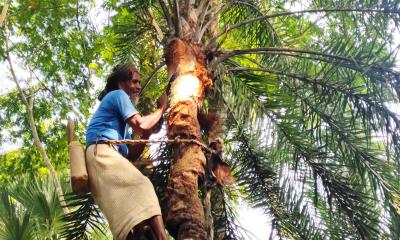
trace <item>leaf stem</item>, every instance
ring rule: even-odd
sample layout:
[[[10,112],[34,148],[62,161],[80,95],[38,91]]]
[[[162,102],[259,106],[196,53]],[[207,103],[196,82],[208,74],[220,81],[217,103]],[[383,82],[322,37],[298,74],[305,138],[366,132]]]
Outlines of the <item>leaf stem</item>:
[[[302,14],[307,13],[318,13],[323,12],[327,13],[334,12],[350,12],[373,13],[400,14],[400,10],[380,9],[372,9],[350,8],[333,8],[331,9],[324,9],[304,10],[298,11],[284,12],[268,15],[266,15],[254,18],[235,24],[226,27],[225,30],[219,33],[213,38],[209,41],[208,45],[209,47],[215,43],[218,38],[225,34],[226,34],[234,29],[238,28],[245,25],[258,21],[272,18],[285,16]]]

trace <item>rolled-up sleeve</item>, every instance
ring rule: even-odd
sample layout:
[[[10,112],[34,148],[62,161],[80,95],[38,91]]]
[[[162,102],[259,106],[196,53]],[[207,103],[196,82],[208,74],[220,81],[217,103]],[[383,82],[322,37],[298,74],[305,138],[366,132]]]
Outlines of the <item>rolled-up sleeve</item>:
[[[132,103],[128,95],[122,90],[121,89],[117,95],[116,93],[116,98],[114,102],[116,105],[115,107],[124,120],[124,121],[136,114],[139,113],[138,111]]]

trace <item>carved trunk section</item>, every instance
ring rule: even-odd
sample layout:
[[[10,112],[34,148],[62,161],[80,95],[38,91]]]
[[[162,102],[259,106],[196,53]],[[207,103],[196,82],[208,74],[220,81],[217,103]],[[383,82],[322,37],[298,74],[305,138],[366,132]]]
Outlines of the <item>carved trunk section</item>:
[[[172,79],[170,93],[170,111],[168,119],[168,135],[169,139],[181,138],[201,140],[200,126],[197,117],[198,106],[202,104],[204,97],[204,92],[212,83],[207,75],[207,71],[205,67],[205,58],[202,49],[195,44],[175,38],[170,41],[167,46],[165,56],[168,69],[168,76]],[[198,180],[199,176],[204,175],[206,159],[201,147],[196,144],[176,144],[173,149],[173,154],[174,160],[167,189],[167,208],[166,221],[169,232],[177,239],[207,239],[205,228],[205,224],[203,207],[198,196]]]

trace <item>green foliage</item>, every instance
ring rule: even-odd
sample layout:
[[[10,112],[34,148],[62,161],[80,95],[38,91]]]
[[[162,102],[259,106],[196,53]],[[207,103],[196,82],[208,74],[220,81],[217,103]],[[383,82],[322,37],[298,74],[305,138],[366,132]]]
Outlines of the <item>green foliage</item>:
[[[0,236],[4,239],[58,239],[60,228],[63,224],[61,219],[62,213],[61,207],[56,193],[51,181],[47,178],[20,177],[17,181],[2,188],[0,192],[2,204],[0,204]]]
[[[2,217],[2,223],[3,225],[1,230],[0,235],[3,239],[34,239],[32,235],[33,235],[33,228],[31,224],[29,224],[30,214],[19,209],[16,205],[12,200],[9,195],[5,194],[1,194],[2,205],[1,213]]]
[[[400,117],[389,108],[388,104],[399,104],[400,90],[400,74],[394,69],[397,46],[391,47],[394,33],[399,32],[400,12],[398,1],[335,1],[327,0],[305,1],[239,1],[223,0],[217,27],[221,34],[216,38],[208,31],[199,42],[212,55],[208,67],[215,76],[214,87],[208,94],[205,105],[208,110],[216,109],[225,117],[225,160],[230,163],[236,177],[235,188],[229,192],[218,190],[213,191],[213,204],[216,234],[227,239],[244,239],[235,221],[235,199],[242,198],[251,206],[263,208],[272,218],[272,235],[300,239],[398,239],[400,226],[400,160]],[[34,115],[41,139],[58,171],[67,173],[65,130],[60,120],[71,114],[79,120],[78,133],[82,136],[89,113],[99,88],[93,77],[103,78],[113,64],[121,62],[134,62],[139,68],[146,86],[142,99],[144,113],[150,111],[155,99],[166,86],[166,70],[162,68],[150,79],[154,69],[162,64],[164,47],[167,39],[173,32],[159,2],[171,1],[108,1],[104,5],[111,19],[101,34],[97,32],[87,15],[92,2],[83,1],[73,2],[58,0],[54,1],[12,1],[6,30],[0,31],[0,61],[5,61],[5,35],[10,35],[11,45],[9,50],[13,58],[20,60],[23,70],[34,69]],[[27,171],[33,175],[42,171],[43,165],[36,150],[32,149],[32,139],[24,106],[15,90],[0,96],[0,125],[10,136],[1,131],[1,142],[22,142],[22,149],[2,156],[0,179],[3,183],[14,181],[20,173]],[[97,213],[93,200],[87,196],[83,198],[71,197],[70,204],[74,211],[67,220],[74,231],[65,233],[80,238],[89,229],[97,231],[104,238],[101,215]],[[27,229],[21,232],[34,239],[33,210],[25,211],[18,199],[6,190],[2,195],[1,212],[7,224],[13,225],[8,234],[17,233],[16,228]],[[162,204],[170,163],[170,150],[165,148],[153,157],[166,157],[154,170],[151,178]],[[18,74],[26,92],[26,74]],[[246,20],[263,17],[259,20],[240,25]],[[173,15],[172,6],[167,5],[167,12]],[[58,229],[53,222],[48,222],[51,228]],[[157,30],[156,25],[162,30],[163,38]]]
[[[0,196],[1,200],[0,209],[0,235],[1,239],[8,239],[12,240],[19,239],[23,240],[27,239],[38,240],[53,240],[62,238],[64,229],[66,225],[65,219],[67,219],[63,212],[56,192],[53,184],[51,180],[48,176],[42,177],[23,175],[15,178],[13,183],[9,183],[0,189]],[[109,239],[110,235],[103,229],[102,231],[96,230],[89,231],[85,235],[85,239]],[[72,210],[76,201],[72,199],[67,199],[69,205]],[[67,190],[70,188],[62,186]],[[92,224],[93,229],[97,229]],[[86,226],[85,224],[78,227]]]
[[[272,18],[277,35],[285,34],[280,44],[270,45],[264,50],[246,51],[225,61],[220,70],[232,73],[220,76],[217,92],[224,93],[226,111],[230,116],[228,131],[229,141],[235,147],[229,149],[228,161],[238,168],[238,185],[243,186],[243,195],[255,206],[263,206],[277,221],[276,230],[293,238],[321,239],[329,229],[329,236],[334,239],[349,238],[387,238],[396,239],[397,232],[385,228],[398,229],[399,214],[397,210],[399,188],[398,153],[399,116],[389,110],[385,104],[389,102],[399,102],[398,85],[399,74],[393,70],[394,56],[384,47],[390,37],[388,21],[398,21],[398,14],[369,14],[350,12],[330,13],[324,19],[326,27],[312,23],[305,17],[289,15],[281,18]],[[223,46],[226,50],[236,50],[238,46],[249,46],[246,37],[242,39],[233,36],[239,33],[232,33]],[[377,135],[383,135],[387,141],[377,141]],[[329,8],[315,4],[311,9]],[[273,170],[274,178],[263,176]],[[368,15],[369,21],[365,21],[359,15]],[[248,157],[254,152],[258,153],[258,158]],[[248,36],[248,30],[243,29],[242,36]],[[376,21],[380,27],[374,28],[371,23]],[[380,8],[375,4],[367,8]],[[357,8],[349,5],[341,8]],[[270,11],[264,15],[274,15]],[[256,167],[250,159],[255,159]],[[347,220],[351,224],[341,224]],[[307,31],[301,30],[308,26]],[[233,30],[239,32],[241,28]]]
[[[88,93],[93,85],[93,73],[89,66],[95,64],[100,61],[99,56],[102,47],[99,43],[98,35],[87,15],[92,2],[84,1],[76,3],[61,0],[59,1],[12,1],[7,16],[6,26],[0,30],[0,41],[4,42],[6,34],[10,40],[8,52],[13,60],[19,60],[19,65],[15,74],[27,97],[33,99],[33,111],[35,123],[40,139],[47,148],[48,154],[56,169],[63,173],[68,172],[66,145],[65,126],[62,121],[68,116],[78,119],[81,124],[85,124],[89,115],[89,107],[93,105],[95,96]],[[35,173],[43,168],[44,164],[40,158],[38,152],[32,148],[33,140],[26,110],[19,94],[15,89],[0,96],[1,116],[1,124],[3,133],[9,133],[2,137],[1,142],[23,144],[23,150],[18,156],[9,153],[4,156],[8,161],[2,171],[7,171],[8,177],[13,176],[13,172],[18,173],[22,171]],[[27,87],[27,77],[31,74],[32,78],[34,95],[29,95]],[[8,66],[4,70],[4,76],[11,76]],[[1,49],[5,53],[6,49],[3,43]],[[83,127],[79,125],[77,129],[79,133]],[[96,71],[97,76],[101,76],[101,71]]]
[[[105,237],[110,237],[110,233],[107,231],[106,222],[101,214],[92,197],[89,192],[88,194],[78,196],[72,193],[67,194],[67,206],[73,210],[62,219],[66,222],[62,227],[62,237],[66,239],[92,239],[91,235],[100,237],[95,239],[108,239]]]

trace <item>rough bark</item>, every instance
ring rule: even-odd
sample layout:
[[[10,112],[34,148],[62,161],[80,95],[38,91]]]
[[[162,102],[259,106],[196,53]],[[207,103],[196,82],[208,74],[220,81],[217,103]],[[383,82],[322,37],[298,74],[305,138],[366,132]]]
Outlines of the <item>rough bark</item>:
[[[165,55],[169,76],[176,76],[171,84],[170,101],[170,111],[168,119],[168,135],[169,139],[181,138],[201,140],[201,135],[199,122],[197,118],[198,108],[202,103],[205,91],[212,83],[208,76],[205,66],[205,57],[202,49],[196,45],[176,38],[171,40],[167,46]],[[167,208],[166,221],[168,229],[171,235],[178,239],[207,239],[207,235],[205,229],[204,210],[198,195],[198,180],[199,176],[203,176],[205,172],[206,159],[201,147],[196,144],[176,144],[173,149],[173,154],[174,160],[167,189]]]

